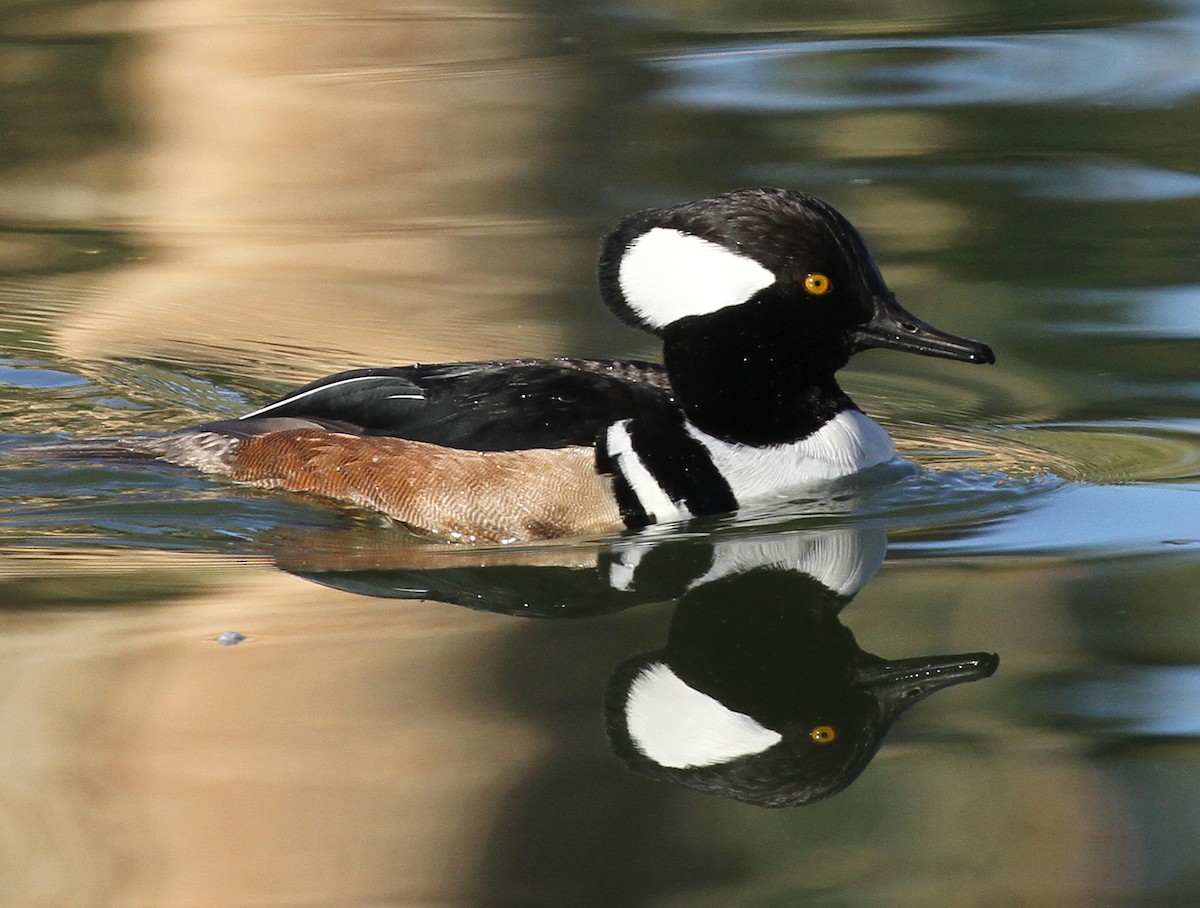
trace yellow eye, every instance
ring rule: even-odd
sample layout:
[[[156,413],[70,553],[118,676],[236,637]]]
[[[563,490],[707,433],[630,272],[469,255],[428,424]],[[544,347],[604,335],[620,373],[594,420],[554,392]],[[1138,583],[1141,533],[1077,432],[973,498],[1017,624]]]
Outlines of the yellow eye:
[[[817,744],[826,744],[831,743],[837,739],[837,732],[834,727],[827,725],[822,725],[811,729],[810,736],[813,742]]]
[[[804,286],[807,292],[814,295],[823,295],[829,292],[832,288],[830,278],[824,274],[815,272],[806,275],[804,279]]]

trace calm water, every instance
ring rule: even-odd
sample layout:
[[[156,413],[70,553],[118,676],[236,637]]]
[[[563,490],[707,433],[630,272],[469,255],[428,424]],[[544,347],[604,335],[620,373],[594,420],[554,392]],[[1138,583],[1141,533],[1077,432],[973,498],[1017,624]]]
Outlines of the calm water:
[[[596,301],[592,272],[598,237],[627,210],[760,183],[801,187],[830,199],[862,229],[901,301],[931,323],[993,344],[1000,362],[986,370],[879,351],[858,358],[844,384],[925,471],[669,532],[495,552],[428,544],[374,518],[145,466],[7,464],[0,472],[0,903],[21,906],[661,906],[1194,905],[1200,872],[1200,359],[1200,2],[945,3],[569,3],[148,0],[139,4],[7,2],[0,10],[0,449],[58,437],[166,429],[248,409],[301,380],[359,365],[531,355],[653,356],[653,342],[622,327]],[[627,743],[639,726],[622,711],[633,675],[655,663],[712,682],[735,712],[783,717],[805,735],[815,702],[839,714],[841,744],[859,730],[849,681],[866,652],[892,659],[996,652],[995,676],[943,690],[905,714],[868,767],[752,758],[748,777],[647,768]],[[803,801],[847,783],[845,791],[804,806],[769,810],[749,802]]]

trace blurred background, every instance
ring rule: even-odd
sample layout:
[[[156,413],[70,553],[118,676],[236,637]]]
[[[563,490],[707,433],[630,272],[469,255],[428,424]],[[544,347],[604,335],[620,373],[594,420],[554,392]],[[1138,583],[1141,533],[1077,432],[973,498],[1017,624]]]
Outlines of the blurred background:
[[[1200,302],[1200,5],[1194,0],[1014,3],[962,0],[523,2],[519,0],[104,0],[0,2],[0,448],[9,455],[0,473],[0,901],[16,906],[405,905],[552,906],[856,905],[1192,906],[1200,879],[1200,620]],[[845,527],[886,535],[887,561],[842,616],[864,649],[892,656],[983,650],[1001,654],[996,677],[940,694],[905,717],[859,782],[827,802],[769,811],[634,775],[611,754],[605,737],[604,686],[623,659],[665,645],[675,596],[573,621],[511,617],[492,567],[520,563],[517,598],[555,594],[562,570],[590,584],[615,543],[600,539],[506,553],[446,551],[368,516],[153,467],[33,464],[13,452],[31,441],[170,429],[252,408],[297,383],[353,366],[524,356],[656,356],[656,345],[603,312],[593,286],[598,239],[626,212],[750,185],[796,186],[829,199],[862,230],[900,301],[930,323],[992,344],[999,363],[989,370],[880,352],[858,358],[844,386],[928,472],[857,500],[710,522],[700,529],[718,539],[772,540]],[[458,597],[375,598],[295,575],[471,568]]]

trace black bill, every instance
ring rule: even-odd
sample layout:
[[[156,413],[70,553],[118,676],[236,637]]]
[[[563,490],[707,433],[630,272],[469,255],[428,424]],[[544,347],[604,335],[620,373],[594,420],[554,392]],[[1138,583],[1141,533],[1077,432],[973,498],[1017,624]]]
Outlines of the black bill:
[[[990,347],[983,343],[944,332],[918,319],[898,304],[893,295],[874,297],[875,310],[871,321],[858,329],[855,337],[857,350],[872,348],[887,348],[981,364],[995,363],[995,356]]]

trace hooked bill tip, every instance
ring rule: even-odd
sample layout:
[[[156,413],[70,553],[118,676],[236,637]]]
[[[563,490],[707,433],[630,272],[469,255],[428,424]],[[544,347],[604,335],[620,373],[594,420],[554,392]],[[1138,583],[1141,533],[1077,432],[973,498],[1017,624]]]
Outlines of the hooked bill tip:
[[[969,362],[976,364],[995,364],[996,360],[995,354],[991,347],[985,344],[978,344],[978,348],[970,357]]]

